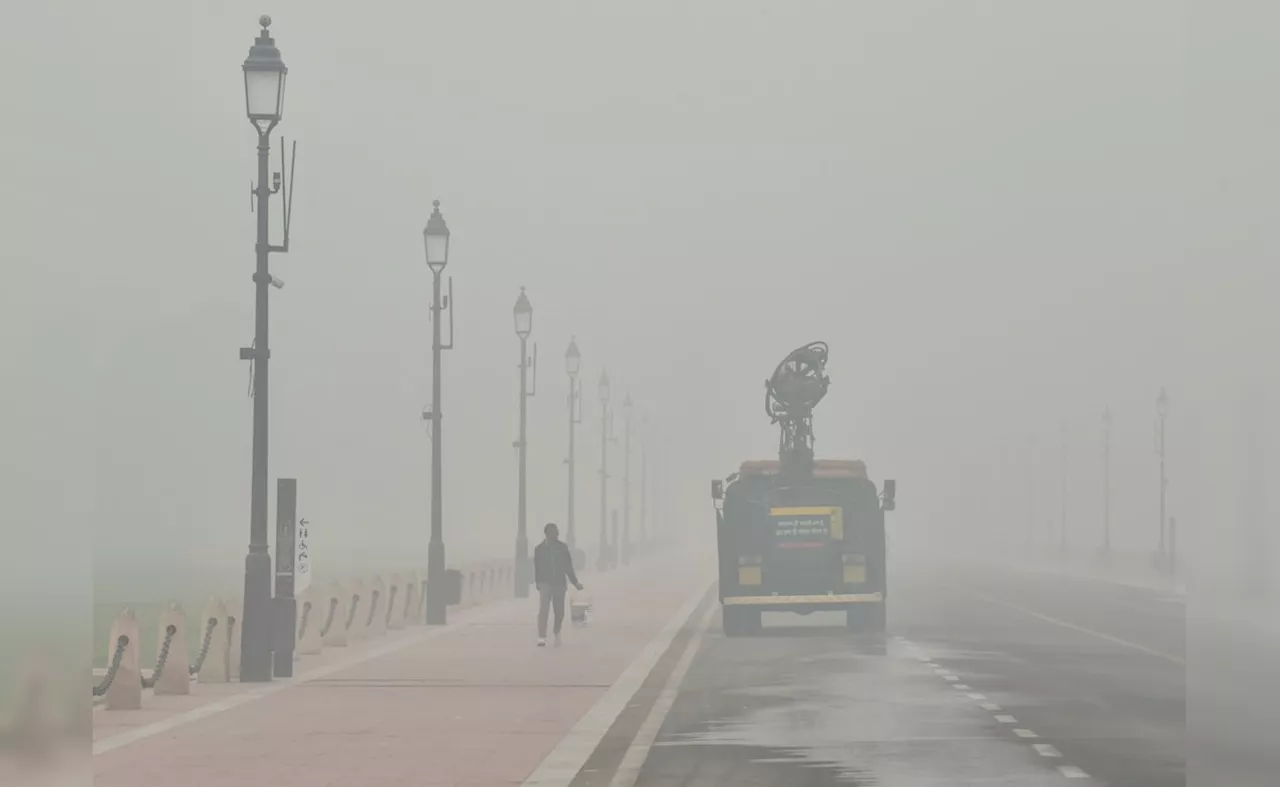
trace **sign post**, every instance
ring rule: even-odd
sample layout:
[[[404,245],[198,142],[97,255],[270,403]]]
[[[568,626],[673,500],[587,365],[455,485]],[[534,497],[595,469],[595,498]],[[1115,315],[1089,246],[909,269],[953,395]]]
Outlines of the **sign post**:
[[[297,554],[296,500],[297,492],[297,480],[280,478],[277,487],[277,518],[275,590],[275,619],[273,644],[274,656],[274,676],[280,678],[292,677],[296,634],[297,606],[295,595],[295,561]]]
[[[298,522],[296,533],[297,550],[295,564],[295,598],[300,596],[311,586],[312,576],[309,554],[309,521],[302,517]]]

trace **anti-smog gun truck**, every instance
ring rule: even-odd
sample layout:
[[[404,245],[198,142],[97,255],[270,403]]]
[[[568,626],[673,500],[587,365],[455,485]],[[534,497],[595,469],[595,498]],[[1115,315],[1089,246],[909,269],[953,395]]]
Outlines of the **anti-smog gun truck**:
[[[744,461],[739,470],[723,480],[712,480],[712,496],[716,509],[720,596],[724,631],[729,637],[759,632],[764,611],[784,611],[805,614],[821,610],[844,610],[849,629],[884,631],[887,599],[885,512],[895,510],[896,483],[885,479],[881,493],[867,476],[865,464],[859,460],[814,460],[812,411],[826,394],[830,382],[825,372],[829,347],[818,341],[789,353],[766,383],[766,412],[780,428],[778,460]]]

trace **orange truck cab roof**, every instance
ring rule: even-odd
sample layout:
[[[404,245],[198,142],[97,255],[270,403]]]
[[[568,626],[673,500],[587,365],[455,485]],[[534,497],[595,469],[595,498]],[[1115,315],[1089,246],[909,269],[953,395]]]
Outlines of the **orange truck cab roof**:
[[[820,459],[814,461],[813,473],[814,477],[823,478],[850,478],[867,479],[866,464],[861,460],[846,460]],[[775,460],[748,460],[741,464],[739,474],[743,476],[776,475],[780,473],[780,461]]]

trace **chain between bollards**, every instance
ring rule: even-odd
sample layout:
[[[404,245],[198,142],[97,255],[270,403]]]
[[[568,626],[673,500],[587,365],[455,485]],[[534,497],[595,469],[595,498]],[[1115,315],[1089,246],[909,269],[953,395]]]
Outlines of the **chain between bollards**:
[[[211,617],[207,619],[206,628],[200,651],[194,664],[189,666],[188,671],[189,675],[196,675],[200,672],[207,657],[212,638],[213,633],[218,621],[216,617]]]
[[[156,664],[151,678],[143,677],[141,680],[143,688],[148,689],[154,688],[157,681],[162,677],[167,660],[172,641],[177,631],[177,627],[171,624],[166,627],[165,635]]]
[[[99,684],[93,687],[93,696],[98,697],[103,696],[108,692],[118,670],[125,650],[130,641],[128,635],[120,635],[117,640],[116,647],[113,657],[103,681]]]

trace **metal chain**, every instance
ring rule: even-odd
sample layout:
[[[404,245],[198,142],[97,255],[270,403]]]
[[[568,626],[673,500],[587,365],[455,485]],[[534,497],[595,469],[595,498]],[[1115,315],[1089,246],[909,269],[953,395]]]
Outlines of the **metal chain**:
[[[213,632],[218,622],[217,617],[210,617],[207,621],[206,628],[200,652],[194,664],[189,667],[189,675],[197,675],[201,670],[208,654],[209,649]]]
[[[372,593],[370,602],[370,607],[366,623],[366,629],[372,625],[377,609],[380,596],[380,592],[375,589]]]
[[[116,648],[104,679],[101,683],[93,687],[93,697],[105,696],[112,684],[121,662],[123,654],[129,642],[129,637],[126,635],[120,635],[117,640]]]
[[[148,689],[154,688],[157,681],[162,677],[173,638],[177,631],[177,627],[171,624],[166,627],[164,640],[163,640],[157,662],[150,679],[144,677],[141,679],[143,688]]]
[[[301,641],[306,632],[312,605],[311,601],[306,601],[304,604],[300,621],[296,637],[297,641]]]
[[[349,630],[354,621],[360,599],[359,594],[353,594],[351,607],[345,629]]]
[[[339,601],[337,598],[330,598],[330,605],[326,621],[320,632],[322,638],[327,636],[334,621]]]

